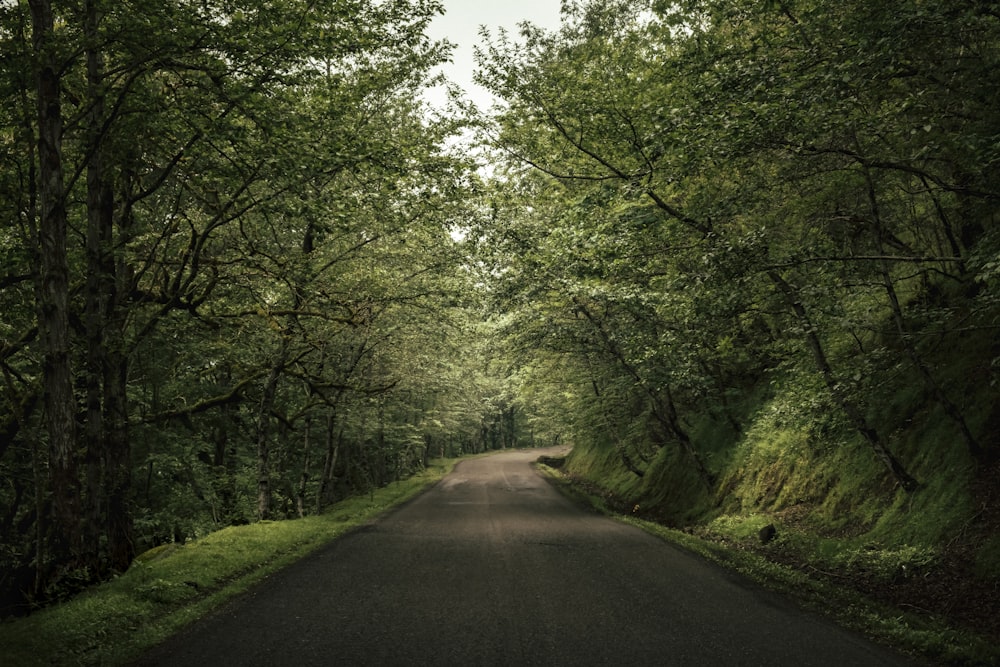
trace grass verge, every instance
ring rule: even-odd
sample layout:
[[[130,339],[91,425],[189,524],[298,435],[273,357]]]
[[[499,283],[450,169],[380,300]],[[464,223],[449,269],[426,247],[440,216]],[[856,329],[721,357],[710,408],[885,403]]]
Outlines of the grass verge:
[[[127,572],[64,603],[23,618],[0,624],[0,663],[13,666],[121,665],[135,659],[150,648],[259,581],[349,531],[368,522],[419,494],[451,471],[457,460],[434,461],[428,469],[410,478],[365,495],[344,500],[322,515],[293,520],[270,522],[226,528],[184,545],[165,545],[140,556]]]
[[[728,535],[702,531],[697,534],[674,529],[621,512],[584,485],[579,484],[559,470],[543,464],[535,464],[538,470],[569,498],[594,510],[636,527],[731,570],[737,571],[767,589],[781,593],[804,608],[830,617],[841,625],[931,664],[970,667],[1000,665],[1000,648],[987,638],[955,626],[945,618],[916,613],[871,599],[853,588],[810,574],[807,567],[799,568],[772,560],[756,551],[743,548]]]

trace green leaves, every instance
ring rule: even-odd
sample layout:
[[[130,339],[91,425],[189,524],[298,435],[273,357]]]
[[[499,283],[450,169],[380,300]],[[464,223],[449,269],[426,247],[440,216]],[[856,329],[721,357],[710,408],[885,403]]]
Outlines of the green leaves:
[[[732,387],[752,387],[773,371],[819,373],[829,392],[858,399],[862,409],[841,399],[839,405],[879,452],[886,453],[861,411],[879,402],[880,378],[892,377],[911,364],[942,405],[950,405],[914,345],[912,327],[949,332],[966,306],[988,321],[996,300],[980,292],[972,304],[959,299],[932,314],[922,300],[949,285],[970,284],[966,261],[976,256],[985,276],[993,276],[990,204],[999,194],[992,149],[996,123],[994,45],[1000,23],[972,2],[945,9],[914,3],[890,7],[859,3],[740,3],[721,1],[672,4],[636,2],[567,4],[561,31],[549,33],[527,28],[519,45],[501,35],[480,54],[480,80],[508,104],[495,120],[494,144],[508,163],[497,188],[508,195],[480,231],[497,305],[506,309],[502,322],[516,349],[536,349],[569,360],[551,365],[579,398],[592,389],[598,401],[585,406],[606,421],[634,421],[643,410],[663,418],[668,436],[683,442],[682,430],[668,424],[670,412],[702,411],[707,399],[723,420]],[[964,433],[960,414],[946,409]],[[602,438],[594,433],[576,433],[577,439]]]
[[[449,399],[467,394],[462,362],[444,372],[442,358],[462,360],[448,332],[467,328],[460,256],[450,231],[471,216],[471,160],[446,153],[442,145],[461,125],[456,119],[426,118],[419,93],[449,49],[423,34],[441,4],[424,0],[363,0],[167,3],[139,1],[56,6],[65,122],[60,158],[66,164],[69,235],[71,358],[81,396],[86,392],[86,443],[73,443],[81,478],[91,475],[85,513],[72,519],[93,537],[93,562],[99,563],[107,493],[96,480],[135,480],[132,488],[114,486],[119,510],[135,502],[142,512],[137,543],[170,538],[171,526],[209,527],[249,516],[251,490],[263,481],[281,514],[303,513],[341,494],[379,484],[424,465],[428,437],[462,447],[478,438],[484,414],[469,407],[467,419],[444,419]],[[31,86],[26,7],[0,7],[1,91],[12,103],[0,111],[1,256],[10,272],[1,274],[3,402],[20,412],[1,426],[19,440],[16,448],[0,450],[0,469],[31,482],[0,490],[3,515],[19,524],[17,553],[57,552],[29,542],[47,530],[34,524],[52,487],[33,488],[31,465],[47,466],[37,445],[40,360],[31,345],[45,292],[31,289],[37,241],[37,154]]]

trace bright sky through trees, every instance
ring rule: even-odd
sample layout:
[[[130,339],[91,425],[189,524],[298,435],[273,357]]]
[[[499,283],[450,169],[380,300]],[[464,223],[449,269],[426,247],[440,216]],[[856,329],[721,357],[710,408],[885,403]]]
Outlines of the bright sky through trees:
[[[479,28],[484,25],[492,31],[502,27],[516,34],[518,24],[525,21],[551,29],[559,26],[561,0],[506,0],[502,3],[485,0],[443,0],[445,15],[437,17],[430,26],[430,36],[436,39],[447,39],[457,45],[453,53],[453,62],[443,69],[449,79],[463,88],[478,106],[487,107],[494,101],[489,93],[472,82],[472,74],[475,68],[474,57],[474,46],[479,43]],[[442,87],[427,92],[427,98],[434,106],[443,107],[446,103],[446,93]]]

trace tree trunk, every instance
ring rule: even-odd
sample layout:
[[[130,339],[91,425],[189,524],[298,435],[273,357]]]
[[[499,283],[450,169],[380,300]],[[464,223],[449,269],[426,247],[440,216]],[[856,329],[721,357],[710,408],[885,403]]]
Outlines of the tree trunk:
[[[306,492],[308,487],[311,452],[311,432],[312,420],[311,416],[306,416],[303,431],[302,466],[302,470],[297,491],[296,498],[297,512],[300,519],[306,516],[305,506],[305,500]]]
[[[83,546],[81,520],[80,487],[76,454],[76,405],[73,391],[68,310],[69,274],[67,251],[67,220],[62,159],[61,68],[52,38],[54,30],[54,18],[49,0],[30,0],[37,94],[39,179],[39,249],[41,271],[36,286],[40,341],[43,354],[42,375],[47,432],[49,441],[49,482],[52,494],[53,542],[50,556],[57,562],[76,564],[82,555]]]
[[[85,310],[84,316],[87,344],[86,382],[87,408],[88,511],[86,532],[90,538],[104,534],[106,552],[101,554],[100,543],[88,545],[89,558],[99,567],[106,561],[114,571],[126,571],[134,555],[130,504],[131,484],[131,462],[126,385],[128,360],[124,348],[124,320],[120,298],[128,292],[128,285],[119,285],[119,270],[114,251],[114,190],[108,167],[104,137],[106,129],[104,62],[99,47],[100,13],[95,0],[86,0],[84,20],[88,91],[90,110],[88,119],[87,206]]]
[[[324,470],[318,486],[316,500],[316,514],[322,513],[329,491],[329,486],[333,479],[338,457],[342,432],[335,439],[334,434],[336,423],[336,414],[332,409],[327,416],[326,427],[326,455],[324,461]]]
[[[637,370],[629,363],[621,349],[608,334],[599,320],[580,300],[573,299],[579,311],[595,328],[604,343],[607,350],[647,397],[652,415],[664,430],[666,435],[672,435],[679,444],[682,450],[693,462],[700,478],[707,488],[711,489],[714,483],[714,478],[705,465],[690,436],[681,424],[672,393],[667,385],[662,393],[657,391],[646,383]]]
[[[102,141],[105,110],[105,97],[103,91],[103,62],[97,47],[99,14],[94,0],[85,2],[84,31],[87,44],[86,56],[89,112],[87,120],[88,130],[86,259],[87,275],[85,286],[84,321],[86,333],[86,413],[85,432],[88,490],[85,529],[87,540],[87,557],[97,573],[103,569],[101,552],[102,516],[106,509],[106,481],[104,475],[107,459],[107,442],[103,417],[104,381],[108,370],[104,334],[107,327],[108,285],[113,267],[109,259],[113,219],[113,196],[106,175]]]
[[[258,493],[257,514],[260,521],[271,519],[270,450],[270,430],[271,416],[274,406],[277,387],[288,356],[288,341],[283,338],[281,345],[281,350],[271,369],[264,386],[258,413],[257,453]]]
[[[805,335],[816,366],[833,397],[861,435],[868,441],[876,456],[885,466],[905,491],[912,492],[920,485],[906,470],[881,439],[878,433],[868,422],[861,410],[845,395],[827,358],[824,349],[813,324],[795,289],[779,274],[774,270],[767,272],[770,278],[782,293],[805,331]]]
[[[877,253],[882,258],[878,263],[895,325],[902,345],[907,356],[920,376],[925,387],[931,393],[950,419],[955,423],[961,434],[967,450],[974,459],[981,460],[984,456],[983,450],[973,435],[959,408],[949,398],[920,354],[906,325],[902,307],[895,289],[888,262],[885,258],[884,230],[874,182],[870,171],[866,167],[864,171],[868,188],[869,203],[873,219]]]
[[[124,340],[121,334],[125,324],[116,317],[110,322],[109,331],[113,333],[109,339],[108,360],[104,382],[104,403],[105,479],[107,499],[106,520],[107,549],[112,571],[123,572],[128,569],[135,555],[134,531],[132,507],[132,463],[127,390],[128,357],[123,349]]]

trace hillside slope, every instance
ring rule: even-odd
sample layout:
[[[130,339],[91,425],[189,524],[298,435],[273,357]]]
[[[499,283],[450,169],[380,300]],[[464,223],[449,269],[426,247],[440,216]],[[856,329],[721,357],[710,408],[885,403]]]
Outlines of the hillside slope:
[[[664,445],[641,476],[630,470],[614,447],[579,442],[566,461],[566,474],[600,492],[615,510],[682,530],[736,549],[755,553],[841,587],[847,587],[921,617],[946,621],[1000,643],[1000,466],[997,461],[1000,402],[997,392],[997,370],[987,360],[996,358],[996,344],[988,334],[964,334],[963,345],[934,351],[933,364],[948,392],[959,402],[968,423],[987,455],[978,461],[962,449],[955,424],[915,378],[902,374],[882,381],[886,393],[867,416],[921,485],[911,493],[897,485],[857,432],[825,404],[822,391],[806,389],[802,375],[771,375],[741,393],[741,432],[723,424],[707,410],[689,425],[694,440],[702,447],[715,481],[710,487],[701,482],[682,449]]]

